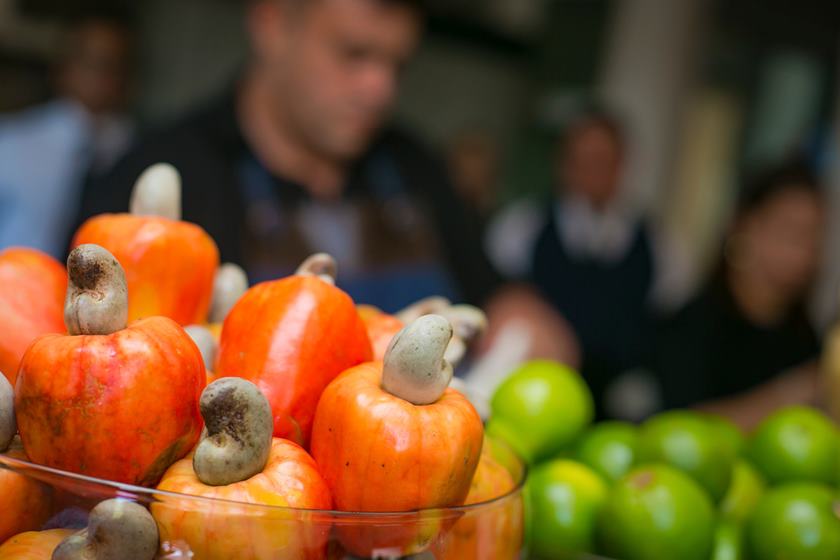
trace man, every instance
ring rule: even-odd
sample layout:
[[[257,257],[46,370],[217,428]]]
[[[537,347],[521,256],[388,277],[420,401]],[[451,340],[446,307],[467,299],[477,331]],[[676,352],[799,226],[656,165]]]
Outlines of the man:
[[[83,184],[87,178],[95,177],[109,168],[128,146],[133,128],[124,114],[129,83],[130,39],[128,29],[122,21],[109,14],[88,14],[69,25],[60,45],[55,73],[56,98],[49,102],[0,119],[0,248],[12,245],[24,245],[38,248],[61,258],[66,250],[66,231],[71,225]]]
[[[488,251],[497,267],[511,277],[529,281],[575,333],[581,352],[580,370],[593,392],[599,413],[605,416],[638,420],[659,406],[659,388],[653,376],[637,369],[644,363],[653,332],[653,310],[661,305],[684,296],[687,273],[664,239],[657,235],[634,207],[621,187],[626,151],[625,133],[618,120],[606,112],[591,110],[578,115],[568,126],[558,145],[555,172],[555,189],[549,204],[521,203],[507,210],[491,226],[488,233]],[[515,300],[509,307],[521,307]]]
[[[394,310],[424,296],[436,293],[470,301],[481,300],[492,286],[493,276],[483,259],[473,232],[463,229],[463,211],[438,165],[414,141],[384,124],[396,95],[399,73],[418,44],[422,16],[415,0],[260,0],[249,3],[247,21],[253,56],[234,88],[215,104],[147,140],[118,166],[113,176],[85,195],[83,215],[127,209],[131,185],[145,167],[159,161],[171,162],[182,174],[184,219],[201,225],[217,240],[223,259],[244,264],[252,282],[289,274],[310,252],[327,251],[339,261],[339,283],[358,300]]]

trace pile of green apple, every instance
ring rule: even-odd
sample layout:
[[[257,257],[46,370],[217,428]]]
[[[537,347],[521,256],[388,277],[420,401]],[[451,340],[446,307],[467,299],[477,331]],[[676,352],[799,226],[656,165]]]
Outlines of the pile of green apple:
[[[493,397],[487,431],[506,440],[531,465],[527,487],[529,550],[532,558],[591,558],[593,554],[624,560],[840,560],[840,503],[836,487],[840,479],[840,430],[820,411],[805,407],[785,407],[768,416],[748,437],[722,417],[689,410],[672,410],[654,416],[639,425],[614,421],[593,424],[593,398],[583,379],[573,370],[556,362],[536,361],[523,365],[500,385]]]

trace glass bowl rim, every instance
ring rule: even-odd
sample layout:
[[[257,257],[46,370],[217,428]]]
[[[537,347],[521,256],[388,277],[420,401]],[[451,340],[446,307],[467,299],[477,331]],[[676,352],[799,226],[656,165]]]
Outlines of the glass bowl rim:
[[[498,438],[487,438],[492,440],[494,445],[501,445],[516,459],[522,470],[518,479],[510,490],[489,500],[458,506],[427,508],[413,510],[377,512],[369,511],[353,511],[303,508],[246,502],[202,496],[146,487],[99,478],[41,465],[30,461],[9,456],[5,453],[0,453],[0,470],[9,470],[14,473],[37,480],[44,484],[50,484],[49,481],[27,475],[27,471],[45,473],[62,479],[93,484],[116,491],[118,498],[131,499],[132,495],[146,504],[167,503],[158,498],[162,496],[174,500],[201,503],[222,504],[245,509],[245,515],[250,511],[285,512],[326,516],[331,518],[360,519],[402,518],[419,515],[427,517],[464,514],[486,508],[513,498],[517,494],[522,493],[528,474],[529,466],[507,443]]]

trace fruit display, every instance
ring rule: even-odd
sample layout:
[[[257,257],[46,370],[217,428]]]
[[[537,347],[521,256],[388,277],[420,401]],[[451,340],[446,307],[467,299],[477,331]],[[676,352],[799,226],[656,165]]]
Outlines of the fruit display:
[[[590,425],[591,395],[574,370],[539,361],[525,364],[500,385],[492,399],[494,416],[488,420],[488,431],[506,439],[530,461],[532,469],[527,482],[529,557],[541,559],[567,559],[666,560],[675,558],[705,560],[840,559],[840,511],[837,486],[840,481],[840,431],[820,410],[801,406],[782,408],[769,415],[748,435],[723,417],[689,410],[664,411],[638,424],[610,421]]]
[[[487,322],[481,310],[436,297],[423,300],[394,316],[360,305],[335,285],[336,263],[328,254],[313,254],[293,275],[249,287],[244,271],[230,262],[219,266],[215,244],[199,227],[180,221],[179,177],[172,167],[157,164],[138,179],[129,214],[95,216],[77,232],[65,267],[35,251],[16,249],[0,253],[0,275],[16,292],[0,295],[0,320],[11,334],[0,343],[0,356],[7,371],[0,378],[0,557],[69,560],[237,559],[248,560],[291,559],[398,558],[410,555],[452,560],[519,557],[524,549],[524,464],[508,444],[487,435],[481,418],[468,398],[450,385],[456,367]]]
[[[198,400],[206,379],[201,355],[192,340],[178,324],[166,317],[150,317],[126,324],[127,312],[126,281],[120,264],[103,248],[93,245],[81,245],[72,251],[68,259],[69,281],[65,312],[68,334],[43,335],[30,345],[20,364],[15,393],[15,409],[18,427],[26,454],[36,463],[86,475],[134,484],[147,485],[156,483],[169,465],[189,452],[198,439],[201,429]]]
[[[176,499],[153,504],[151,509],[164,541],[179,541],[188,543],[193,554],[206,559],[240,558],[244,559],[279,558],[281,550],[283,558],[319,558],[328,534],[320,528],[301,525],[288,531],[277,531],[269,518],[256,520],[236,514],[237,505],[229,509],[228,502],[251,503],[302,509],[329,510],[332,506],[331,493],[311,456],[294,442],[272,436],[273,422],[270,405],[261,391],[252,383],[240,378],[222,378],[207,386],[202,395],[201,408],[206,427],[205,435],[190,457],[180,460],[170,467],[157,488],[176,493],[214,498],[225,502],[216,504],[187,504]]]
[[[400,331],[393,339],[382,362],[369,362],[347,370],[331,383],[321,396],[316,412],[311,449],[339,509],[349,511],[392,512],[456,506],[465,503],[481,453],[483,429],[480,417],[468,400],[457,391],[448,387],[453,371],[443,356],[452,336],[452,326],[440,315],[424,315]],[[422,551],[440,530],[436,523],[419,521],[417,527],[404,530],[386,529],[380,532],[348,530],[343,532],[349,549],[360,556],[369,556],[379,548],[398,548],[412,553]],[[369,478],[366,486],[358,483]],[[398,486],[401,492],[390,492]]]
[[[428,297],[393,315],[356,301],[336,285],[337,262],[321,252],[305,260],[293,275],[249,286],[245,272],[233,263],[220,264],[215,243],[200,227],[180,221],[180,178],[172,166],[156,164],[138,179],[129,214],[95,216],[79,229],[65,267],[35,250],[17,248],[0,252],[0,277],[9,288],[0,295],[0,520],[0,559],[67,560],[347,560],[417,558],[443,560],[572,559],[649,560],[824,560],[840,558],[840,431],[830,418],[812,407],[792,406],[772,412],[749,434],[722,417],[693,410],[666,410],[637,424],[617,421],[594,423],[595,407],[585,379],[569,366],[542,359],[519,364],[484,402],[454,372],[488,322],[479,308]]]

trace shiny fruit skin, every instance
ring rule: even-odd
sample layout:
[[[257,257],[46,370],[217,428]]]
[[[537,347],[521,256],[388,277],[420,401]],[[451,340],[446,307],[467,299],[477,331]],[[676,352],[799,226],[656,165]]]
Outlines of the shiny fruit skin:
[[[728,521],[721,521],[718,525],[715,531],[714,544],[713,550],[710,560],[746,560],[745,556],[743,528],[739,523]]]
[[[562,459],[541,464],[535,468],[527,484],[530,508],[531,549],[536,558],[575,558],[581,554],[594,551],[597,520],[608,496],[608,485],[601,476],[584,464],[569,460]]]
[[[0,370],[14,387],[20,361],[25,351],[34,340],[44,334],[65,332],[64,317],[64,299],[67,286],[67,275],[63,266],[49,255],[33,249],[23,248],[10,248],[0,252],[0,294]]]
[[[154,317],[135,322],[126,328],[109,335],[45,335],[32,344],[22,360],[17,383],[15,404],[19,430],[27,455],[36,463],[73,472],[130,484],[154,485],[171,463],[187,454],[198,440],[203,425],[197,402],[206,382],[206,372],[199,350],[186,332],[171,319]]]
[[[770,483],[774,485],[786,482],[805,481],[834,484],[840,472],[840,439],[837,428],[823,413],[811,408],[800,406],[793,406],[778,410],[766,418],[758,426],[747,444],[746,455]]]
[[[39,529],[49,517],[51,509],[51,493],[48,486],[30,477],[5,468],[0,468],[0,515],[0,543],[19,533]],[[14,445],[6,454],[8,457],[29,461],[22,449]]]
[[[212,295],[215,274],[219,264],[218,248],[212,238],[200,227],[191,223],[152,216],[139,216],[124,213],[96,215],[84,223],[77,232],[72,247],[88,243],[99,244],[115,256],[124,269],[129,292],[129,323],[137,319],[155,316],[169,317],[184,326],[203,323],[206,318]]]
[[[663,462],[679,469],[691,476],[706,489],[715,502],[719,501],[728,489],[737,453],[726,440],[719,437],[718,428],[702,415],[691,411],[676,410],[659,414],[646,421],[641,427],[639,433],[639,462]]]
[[[418,406],[393,395],[381,388],[383,362],[368,362],[347,370],[332,382],[323,393],[317,409],[312,436],[312,454],[332,492],[336,507],[342,511],[391,512],[409,512],[429,508],[441,508],[463,504],[479,462],[483,440],[483,427],[479,415],[464,396],[450,388],[433,404]],[[354,554],[364,556],[379,548],[397,548],[404,554],[418,552],[426,547],[440,530],[440,522],[436,518],[426,521],[419,519],[416,527],[409,523],[399,528],[385,527],[380,530],[347,528],[341,539]]]
[[[308,512],[299,509],[330,510],[332,506],[330,493],[313,460],[300,446],[287,440],[274,438],[267,464],[261,472],[246,480],[225,486],[214,487],[203,484],[196,476],[190,456],[170,466],[157,488],[162,490],[224,501],[188,500],[166,495],[152,505],[151,509],[160,529],[162,541],[186,542],[197,560],[281,560],[323,559],[330,526],[328,518],[316,511]],[[246,504],[258,504],[278,507],[278,509],[249,508]]]
[[[584,434],[576,446],[574,457],[596,471],[609,482],[615,482],[625,475],[634,466],[638,453],[638,429],[628,422],[609,421],[597,424]]]
[[[10,538],[0,545],[0,560],[49,560],[54,550],[62,540],[76,532],[68,529],[52,529],[44,531],[33,531],[21,533]]]
[[[598,521],[598,539],[603,553],[608,557],[626,560],[707,560],[712,549],[715,520],[715,513],[709,496],[692,478],[675,468],[660,464],[638,466],[612,487]]]
[[[507,496],[516,485],[511,472],[503,463],[494,457],[494,442],[485,439],[479,463],[474,476],[464,505],[483,504],[478,508],[468,509],[434,549],[437,558],[444,560],[472,560],[516,558],[522,546],[524,513],[523,499],[521,494]]]
[[[744,459],[738,459],[735,464],[730,485],[725,496],[718,506],[722,518],[734,522],[741,523],[749,518],[766,489],[766,482],[756,468]]]
[[[318,400],[326,387],[341,371],[371,359],[371,349],[365,328],[350,297],[338,288],[316,277],[296,275],[279,280],[261,283],[250,288],[232,308],[224,322],[214,374],[218,377],[234,376],[245,378],[258,386],[269,400],[274,416],[276,437],[284,437],[307,447]]]
[[[525,364],[513,373],[499,386],[491,400],[491,417],[487,427],[489,434],[502,438],[528,462],[533,463],[553,456],[575,440],[592,420],[594,413],[593,399],[590,391],[578,373],[562,364],[543,360],[535,360]]]
[[[383,360],[387,349],[392,339],[405,325],[401,320],[394,316],[386,313],[373,306],[367,305],[357,305],[359,315],[365,325],[371,344],[373,352],[373,360]]]
[[[840,558],[840,522],[833,493],[828,487],[813,483],[789,483],[769,490],[759,502],[747,525],[747,540],[752,560],[772,560],[789,558],[799,560],[831,560]]]

